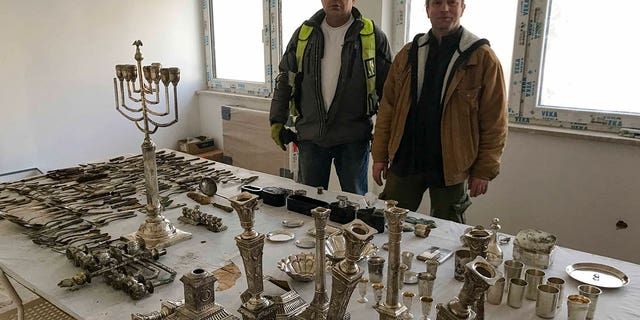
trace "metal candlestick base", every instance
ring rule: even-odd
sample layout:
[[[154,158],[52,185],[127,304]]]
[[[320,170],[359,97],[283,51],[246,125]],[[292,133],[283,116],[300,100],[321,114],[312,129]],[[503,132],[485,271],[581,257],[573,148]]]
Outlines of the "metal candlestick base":
[[[183,282],[185,300],[180,302],[166,301],[162,302],[160,312],[154,312],[146,314],[132,314],[131,320],[154,320],[158,319],[175,320],[209,319],[230,320],[239,320],[239,318],[229,314],[223,307],[215,302],[215,290],[214,285],[217,280],[214,275],[202,269],[195,269],[189,274],[184,275],[180,280]]]
[[[116,65],[116,78],[113,79],[115,96],[116,109],[127,119],[134,122],[136,126],[145,136],[142,146],[145,185],[147,202],[146,208],[147,216],[145,223],[141,225],[136,233],[127,236],[128,239],[135,240],[142,239],[147,248],[161,248],[170,246],[180,241],[192,238],[191,234],[177,229],[161,214],[161,206],[159,200],[159,192],[155,147],[149,136],[156,132],[159,127],[168,127],[178,121],[177,85],[180,79],[180,70],[176,68],[161,68],[160,63],[153,63],[148,66],[142,66],[143,55],[140,50],[142,42],[138,40],[133,43],[136,47],[135,55],[136,65]],[[169,84],[173,85],[173,120],[162,124],[157,118],[163,118],[171,113],[169,99]],[[164,86],[166,104],[164,110],[154,110],[153,106],[160,103],[160,80]],[[126,86],[129,99],[135,103],[140,103],[140,108],[134,108],[126,105],[125,92]],[[132,93],[138,93],[140,98],[134,98]]]
[[[496,281],[502,277],[502,274],[498,271],[482,257],[478,256],[472,261],[465,265],[465,282],[457,297],[454,297],[448,304],[444,305],[442,303],[438,304],[436,308],[438,312],[436,320],[459,320],[463,319],[468,320],[477,319],[477,313],[471,309],[475,302],[482,298],[489,286],[494,285]]]

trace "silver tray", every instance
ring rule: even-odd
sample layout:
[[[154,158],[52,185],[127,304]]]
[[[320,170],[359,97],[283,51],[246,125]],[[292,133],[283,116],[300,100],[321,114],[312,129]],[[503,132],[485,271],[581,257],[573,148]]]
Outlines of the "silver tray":
[[[566,267],[566,271],[569,276],[578,281],[588,284],[604,288],[618,288],[626,285],[630,282],[628,276],[616,268],[610,266],[597,263],[576,263]]]

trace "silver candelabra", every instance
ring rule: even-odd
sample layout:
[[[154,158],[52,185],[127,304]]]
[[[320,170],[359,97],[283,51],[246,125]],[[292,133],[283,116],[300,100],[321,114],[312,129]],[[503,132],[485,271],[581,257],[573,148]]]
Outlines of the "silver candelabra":
[[[136,64],[116,65],[116,78],[113,78],[116,108],[125,118],[134,122],[137,128],[145,134],[142,146],[142,152],[147,203],[146,208],[147,216],[144,223],[139,227],[138,231],[128,236],[129,238],[144,242],[148,248],[158,248],[170,246],[180,241],[192,238],[191,234],[177,229],[161,213],[157,175],[156,152],[156,145],[150,138],[151,134],[155,133],[159,127],[167,127],[177,122],[178,118],[177,85],[180,79],[180,68],[162,68],[159,62],[142,67],[143,56],[140,50],[142,42],[138,40],[132,44],[137,47],[134,57]],[[153,119],[168,116],[171,112],[169,100],[169,84],[173,87],[173,100],[174,109],[172,121],[164,123]],[[164,86],[166,106],[164,111],[155,111],[152,107],[160,103],[160,80]],[[136,107],[127,106],[125,96],[125,86],[129,100],[140,106]],[[139,93],[139,98],[133,95]]]

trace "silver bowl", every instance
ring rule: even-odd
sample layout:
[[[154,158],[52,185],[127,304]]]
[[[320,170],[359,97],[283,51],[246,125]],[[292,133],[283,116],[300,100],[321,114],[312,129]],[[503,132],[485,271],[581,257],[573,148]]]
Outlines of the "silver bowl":
[[[343,260],[345,257],[346,246],[346,242],[344,236],[341,231],[336,233],[332,234],[326,239],[325,244],[326,256],[334,263]],[[378,252],[378,248],[374,243],[368,242],[365,246],[362,252],[358,261],[371,256]]]
[[[309,282],[314,280],[315,276],[315,262],[316,264],[315,254],[311,253],[301,253],[297,254],[293,254],[286,257],[277,262],[278,268],[282,271],[289,275],[293,280],[303,282]]]

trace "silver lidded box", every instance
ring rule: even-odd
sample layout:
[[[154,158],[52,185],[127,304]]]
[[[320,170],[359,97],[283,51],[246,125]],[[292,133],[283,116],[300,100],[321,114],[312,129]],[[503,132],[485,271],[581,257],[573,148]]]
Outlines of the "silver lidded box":
[[[536,229],[525,229],[518,232],[513,243],[513,258],[529,266],[546,269],[553,263],[556,244],[556,236],[544,231]]]

